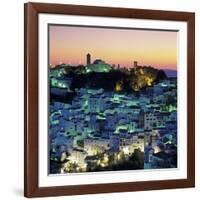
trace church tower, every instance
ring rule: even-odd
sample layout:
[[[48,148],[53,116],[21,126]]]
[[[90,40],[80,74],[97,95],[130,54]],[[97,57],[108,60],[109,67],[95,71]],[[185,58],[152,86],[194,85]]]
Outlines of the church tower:
[[[86,59],[87,63],[86,62],[87,65],[91,64],[91,55],[89,53],[86,55]]]

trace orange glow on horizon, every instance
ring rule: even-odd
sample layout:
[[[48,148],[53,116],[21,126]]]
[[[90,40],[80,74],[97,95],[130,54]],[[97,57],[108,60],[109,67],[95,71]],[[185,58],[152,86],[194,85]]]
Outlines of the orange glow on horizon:
[[[116,66],[119,64],[123,67],[132,67],[134,61],[138,61],[138,65],[152,66],[157,68],[176,69],[177,61],[177,32],[167,31],[140,30],[128,29],[97,28],[89,27],[58,26],[57,26],[50,26],[49,41],[50,48],[49,51],[50,63],[55,66],[61,62],[72,65],[86,64],[86,54],[90,53],[92,62],[96,59],[101,59],[111,65],[115,64]]]

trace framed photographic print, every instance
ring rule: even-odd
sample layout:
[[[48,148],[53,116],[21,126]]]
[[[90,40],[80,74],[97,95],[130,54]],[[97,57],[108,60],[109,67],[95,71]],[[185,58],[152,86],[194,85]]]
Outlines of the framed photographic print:
[[[195,119],[195,35],[195,18],[194,13],[182,12],[85,6],[35,3],[26,3],[25,8],[25,141],[25,197],[32,197],[116,192],[193,187],[195,183]]]

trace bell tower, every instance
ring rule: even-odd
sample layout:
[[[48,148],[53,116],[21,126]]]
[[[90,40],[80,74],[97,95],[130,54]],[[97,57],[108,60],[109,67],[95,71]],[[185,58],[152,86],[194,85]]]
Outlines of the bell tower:
[[[87,65],[91,64],[91,55],[89,53],[86,55],[86,59],[87,63],[86,62]]]

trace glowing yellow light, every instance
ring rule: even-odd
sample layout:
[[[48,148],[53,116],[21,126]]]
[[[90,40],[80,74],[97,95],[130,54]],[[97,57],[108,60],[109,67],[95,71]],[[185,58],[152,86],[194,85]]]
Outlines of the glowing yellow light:
[[[60,158],[61,162],[65,160],[66,158],[67,157],[65,152],[63,152],[61,156],[61,160]]]
[[[100,167],[104,167],[107,166],[103,163],[99,164],[102,166]]]
[[[160,152],[160,148],[156,146],[154,148],[154,153],[156,153]]]
[[[120,81],[121,82],[117,82],[115,87],[115,91],[117,91],[118,92],[122,90],[122,82]]]
[[[118,161],[119,160],[121,159],[121,155],[119,153],[117,156]]]
[[[88,164],[83,164],[81,167],[84,169],[86,169],[87,165]]]
[[[148,86],[152,86],[153,79],[148,77],[146,77],[146,81]]]
[[[144,75],[144,72],[142,68],[140,70],[140,74],[143,75]]]
[[[129,147],[127,146],[123,148],[124,155],[125,154],[129,154]]]
[[[103,160],[104,163],[108,163],[109,160],[108,155],[105,154]]]

